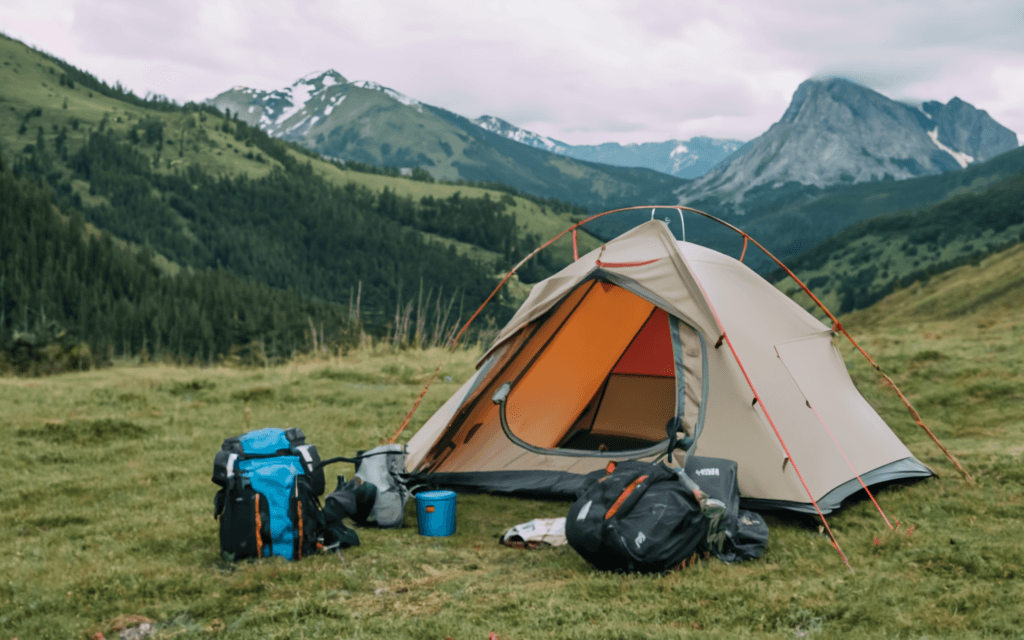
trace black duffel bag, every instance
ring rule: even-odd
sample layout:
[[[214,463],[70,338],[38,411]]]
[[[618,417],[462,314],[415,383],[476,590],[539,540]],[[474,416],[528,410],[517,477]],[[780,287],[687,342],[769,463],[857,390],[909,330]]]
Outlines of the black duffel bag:
[[[666,571],[685,564],[693,558],[714,555],[726,562],[735,562],[760,556],[767,543],[768,531],[763,519],[756,513],[739,510],[739,494],[736,479],[736,462],[727,460],[691,456],[687,459],[685,470],[718,507],[706,510],[712,517],[706,517],[693,493],[694,484],[688,479],[681,480],[677,471],[662,464],[628,461],[610,465],[608,470],[588,474],[591,480],[571,507],[566,520],[566,534],[569,544],[586,560],[600,570],[649,573]]]
[[[664,465],[634,461],[624,461],[614,465],[614,471],[591,474],[594,478],[570,509],[566,519],[566,536],[569,544],[586,560],[601,570],[648,573],[665,571],[679,565],[703,547],[708,530],[708,523],[692,493],[682,484],[674,471]]]

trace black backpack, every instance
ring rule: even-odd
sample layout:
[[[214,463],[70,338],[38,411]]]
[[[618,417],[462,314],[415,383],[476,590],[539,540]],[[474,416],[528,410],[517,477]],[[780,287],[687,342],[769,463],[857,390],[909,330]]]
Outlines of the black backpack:
[[[675,472],[664,465],[634,461],[609,464],[609,472],[590,473],[592,480],[569,510],[566,520],[566,536],[569,544],[586,560],[601,570],[648,573],[665,571],[681,564],[701,547],[707,535],[708,524],[691,492],[680,482]]]
[[[589,474],[590,481],[570,509],[566,522],[566,534],[569,544],[585,559],[600,570],[650,573],[666,571],[687,564],[695,557],[714,555],[727,562],[735,562],[760,556],[767,544],[768,530],[760,514],[739,510],[739,496],[735,461],[688,456],[684,470],[709,497],[723,502],[726,508],[709,519],[705,517],[690,488],[682,483],[675,470],[661,464],[632,461],[610,464],[608,470]]]

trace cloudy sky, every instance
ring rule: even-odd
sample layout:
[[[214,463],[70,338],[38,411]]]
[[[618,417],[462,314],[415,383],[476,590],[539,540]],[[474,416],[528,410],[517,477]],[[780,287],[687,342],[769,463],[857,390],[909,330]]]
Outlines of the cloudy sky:
[[[798,84],[809,77],[839,75],[855,80],[895,99],[911,101],[963,99],[985,110],[1024,139],[1024,3],[1019,0],[930,1],[870,0],[836,3],[807,0],[760,1],[624,0],[455,0],[437,3],[421,0],[291,0],[0,0],[0,31],[54,55],[111,83],[117,80],[140,95],[155,92],[182,102],[205,100],[237,84],[266,90],[283,87],[309,72],[333,68],[350,80],[372,80],[420,100],[473,118],[486,113],[572,144],[658,141],[702,135],[747,140],[760,134],[781,116]]]

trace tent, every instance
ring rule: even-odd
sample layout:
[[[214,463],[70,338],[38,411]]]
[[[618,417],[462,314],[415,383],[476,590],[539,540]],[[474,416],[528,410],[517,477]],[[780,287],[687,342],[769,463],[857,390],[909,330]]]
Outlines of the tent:
[[[931,470],[916,459],[854,387],[829,328],[738,260],[693,243],[677,241],[663,221],[651,220],[606,243],[537,285],[479,362],[477,371],[421,428],[408,443],[407,470],[431,486],[514,494],[572,496],[585,474],[605,467],[611,460],[664,458],[667,450],[666,423],[675,417],[692,443],[688,454],[730,459],[738,462],[740,491],[746,508],[781,508],[814,513],[814,502],[827,514],[866,484],[933,475]],[[493,398],[506,382],[509,390],[502,405]]]

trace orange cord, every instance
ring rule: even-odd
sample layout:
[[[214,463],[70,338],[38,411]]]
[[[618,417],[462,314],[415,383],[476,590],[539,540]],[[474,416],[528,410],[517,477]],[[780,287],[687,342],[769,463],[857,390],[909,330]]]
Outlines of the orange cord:
[[[262,521],[260,513],[260,498],[259,494],[256,494],[254,499],[255,511],[255,538],[257,550],[257,557],[263,557],[263,544],[261,532],[262,526]]]
[[[808,400],[807,405],[812,411],[820,423],[825,429],[832,439],[849,467],[861,485],[889,528],[894,531],[894,528],[887,517],[872,493],[843,450],[834,434],[821,417],[816,408]]]

